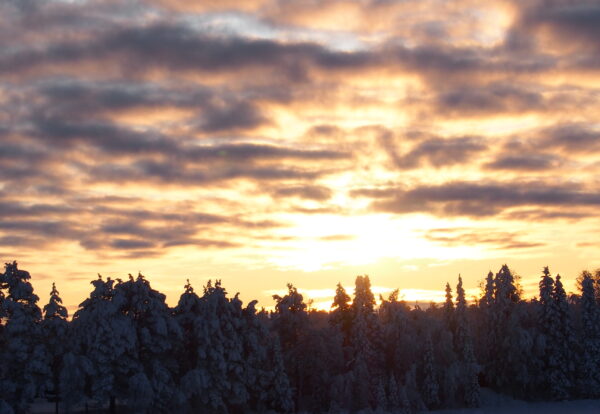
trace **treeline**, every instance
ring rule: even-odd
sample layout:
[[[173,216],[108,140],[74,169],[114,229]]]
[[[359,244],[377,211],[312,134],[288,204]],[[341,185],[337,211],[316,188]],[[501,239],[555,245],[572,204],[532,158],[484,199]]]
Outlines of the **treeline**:
[[[455,289],[446,284],[446,303],[422,309],[399,300],[397,289],[377,306],[368,276],[357,276],[353,298],[338,284],[331,312],[309,311],[303,297],[291,284],[285,296],[273,296],[276,304],[274,312],[256,311],[256,300],[244,307],[238,296],[230,297],[219,281],[208,283],[199,296],[188,282],[175,308],[168,307],[163,294],[153,289],[142,274],[125,280],[97,277],[89,297],[80,304],[71,321],[54,285],[47,305],[40,309],[27,273],[14,263],[6,264],[0,285],[0,413],[26,413],[35,398],[48,398],[68,412],[80,409],[85,401],[104,403],[110,411],[149,413],[170,412],[234,413],[263,412],[383,412],[408,413],[437,408],[477,407],[482,386],[519,398],[546,400],[600,397],[600,273],[583,272],[578,280],[580,294],[567,297],[559,275],[554,278],[545,267],[539,282],[539,298],[523,301],[511,270],[505,264],[497,274],[488,273],[482,295],[475,303],[467,304],[460,276]]]

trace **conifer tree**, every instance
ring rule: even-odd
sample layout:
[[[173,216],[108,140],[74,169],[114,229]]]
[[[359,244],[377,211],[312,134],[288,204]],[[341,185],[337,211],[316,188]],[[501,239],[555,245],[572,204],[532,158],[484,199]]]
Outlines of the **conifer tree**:
[[[523,396],[531,380],[530,370],[533,344],[533,339],[529,331],[523,326],[523,310],[521,306],[520,292],[516,285],[514,275],[507,265],[503,265],[494,278],[494,300],[493,305],[490,309],[490,316],[488,320],[490,353],[487,359],[486,373],[487,381],[499,390]]]
[[[480,404],[480,389],[478,381],[479,368],[475,357],[472,338],[467,317],[467,307],[464,288],[461,276],[459,275],[458,282],[456,290],[457,294],[456,314],[455,345],[461,368],[461,391],[464,404],[468,407],[478,407]]]
[[[412,412],[418,412],[427,410],[427,407],[424,401],[424,397],[417,382],[417,361],[415,361],[408,370],[405,375],[404,380],[404,388],[406,392],[407,397],[410,404],[410,408]]]
[[[386,391],[386,385],[382,378],[378,378],[375,394],[375,399],[374,406],[377,413],[385,413],[388,405],[388,397]]]
[[[336,289],[336,291],[333,302],[331,307],[330,322],[342,332],[344,339],[344,345],[348,345],[350,335],[352,320],[351,303],[350,305],[351,299],[342,285],[338,282]]]
[[[5,272],[0,275],[0,288],[8,290],[3,300],[3,304],[6,320],[3,330],[5,341],[0,353],[0,400],[4,400],[17,413],[26,412],[48,372],[43,349],[40,329],[41,311],[37,304],[39,298],[34,294],[29,272],[18,269],[17,262],[5,264]]]
[[[569,397],[572,391],[575,367],[575,356],[572,351],[575,347],[572,329],[569,306],[560,275],[557,275],[554,286],[553,295],[556,320],[554,326],[552,345],[555,349],[552,355],[555,359],[556,370],[550,373],[550,384],[554,399],[564,399]]]
[[[307,306],[302,296],[292,284],[287,284],[288,290],[287,294],[282,297],[278,295],[273,296],[276,302],[272,323],[273,328],[280,338],[283,353],[285,369],[288,375],[294,394],[294,406],[299,410],[300,403],[306,387],[305,380],[306,367],[302,364],[304,349],[303,344],[304,336],[308,331],[308,316],[306,310]]]
[[[111,413],[116,412],[116,398],[127,399],[128,382],[133,368],[137,362],[130,357],[135,354],[138,345],[136,333],[132,320],[123,314],[120,310],[120,304],[112,300],[115,295],[114,282],[110,277],[105,280],[99,275],[97,279],[91,282],[94,288],[89,297],[80,304],[78,309],[73,316],[72,327],[73,332],[72,349],[74,356],[68,364],[72,369],[79,361],[86,369],[85,391],[86,397],[100,401],[108,399]],[[81,372],[71,371],[64,374],[65,382],[67,378],[81,375]]]
[[[229,300],[225,290],[218,279],[213,285],[212,281],[208,282],[204,289],[204,294],[200,301],[201,305],[200,310],[194,321],[194,341],[197,347],[194,357],[195,363],[184,377],[188,398],[192,397],[192,408],[211,411],[227,411],[230,406],[244,405],[248,400],[248,392],[244,378],[243,342],[240,336],[242,329],[242,315],[241,302],[236,298]]]
[[[479,301],[477,318],[476,333],[476,346],[475,348],[477,356],[480,361],[487,361],[491,359],[491,352],[493,347],[494,339],[493,337],[494,333],[492,327],[493,319],[494,294],[495,296],[494,281],[494,274],[490,271],[485,278],[485,282],[483,285],[483,293]]]
[[[542,327],[547,327],[549,331],[550,331],[556,317],[555,313],[556,311],[556,307],[554,303],[554,298],[553,294],[554,288],[554,281],[550,274],[549,268],[544,266],[543,274],[539,283],[539,293],[540,295],[539,302],[541,306],[541,311],[539,319],[539,322]]]
[[[493,272],[489,271],[486,277],[484,295],[482,299],[481,304],[485,309],[491,307],[493,304],[495,295],[494,280],[494,276]]]
[[[393,373],[390,377],[388,387],[388,392],[389,396],[388,401],[388,410],[393,413],[404,414],[410,414],[411,410],[410,403],[406,392],[406,388],[398,383]]]
[[[453,301],[452,290],[449,283],[446,283],[445,292],[445,298],[446,298],[443,309],[446,326],[449,330],[453,331],[454,323],[454,305]]]
[[[594,398],[600,395],[600,316],[594,290],[594,282],[589,272],[584,272],[581,287],[582,291],[581,296],[581,314],[582,336],[582,342],[581,346],[582,352],[579,385],[579,392],[581,396],[588,398]]]
[[[206,352],[200,329],[201,324],[197,323],[197,319],[202,317],[202,303],[200,298],[195,292],[188,279],[183,292],[173,313],[182,333],[182,339],[180,343],[176,348],[178,364],[179,387],[187,401],[190,410],[198,409],[201,405],[201,393],[203,389],[207,387],[207,377],[205,370],[200,361]]]
[[[395,375],[396,378],[402,378],[415,359],[416,350],[419,346],[416,342],[416,334],[413,332],[412,325],[409,320],[410,314],[410,310],[406,304],[398,300],[398,290],[394,290],[389,296],[387,300],[382,297],[380,306],[378,311],[379,321],[382,331],[382,349],[384,361],[384,365],[387,375]]]
[[[570,362],[563,343],[565,339],[563,333],[565,329],[562,325],[568,323],[568,315],[560,315],[565,311],[566,295],[560,281],[560,275],[556,277],[556,282],[551,278],[549,268],[545,267],[539,285],[540,294],[539,327],[545,338],[545,348],[542,362],[543,370],[542,382],[549,393],[547,397],[558,400],[567,398],[570,386],[567,366]]]
[[[430,334],[428,333],[425,338],[423,360],[423,376],[421,392],[423,400],[429,409],[434,409],[438,407],[440,402],[439,393],[439,385],[434,357],[434,352]]]
[[[119,314],[126,317],[136,339],[136,346],[135,351],[125,355],[126,364],[121,365],[121,370],[127,370],[127,382],[121,385],[123,389],[129,388],[128,392],[135,401],[131,400],[130,405],[144,406],[156,412],[169,412],[182,403],[183,396],[176,387],[173,375],[176,363],[173,353],[176,343],[181,337],[181,332],[175,320],[171,317],[169,309],[165,302],[165,295],[151,288],[150,282],[140,273],[135,279],[131,274],[128,281],[121,281],[115,286],[112,301],[115,305]]]
[[[287,375],[285,371],[282,352],[279,343],[278,338],[271,338],[266,346],[267,350],[267,365],[268,369],[267,376],[267,382],[261,393],[264,403],[266,407],[281,413],[289,413],[293,411],[293,401],[292,396],[293,392]],[[266,339],[270,336],[262,336]]]
[[[68,319],[68,313],[66,308],[62,304],[62,300],[56,287],[53,282],[49,303],[43,307],[42,335],[46,353],[47,362],[49,366],[50,375],[45,380],[43,390],[50,399],[55,401],[56,406],[54,411],[58,412],[58,406],[62,393],[60,385],[60,376],[63,366],[63,357],[67,350]]]
[[[382,362],[376,349],[378,340],[380,335],[378,321],[374,312],[375,300],[371,287],[369,277],[365,275],[356,277],[354,299],[352,305],[353,316],[351,338],[352,353],[351,368],[354,393],[354,408],[358,410],[376,406],[376,401],[378,384],[377,380],[381,375],[381,366]]]

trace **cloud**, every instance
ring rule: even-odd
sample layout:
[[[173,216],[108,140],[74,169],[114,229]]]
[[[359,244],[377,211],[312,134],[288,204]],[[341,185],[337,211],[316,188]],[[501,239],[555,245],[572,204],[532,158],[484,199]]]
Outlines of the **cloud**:
[[[585,0],[576,2],[562,1],[539,0],[522,6],[521,17],[515,28],[526,33],[533,33],[538,36],[549,36],[551,41],[558,42],[563,48],[595,51],[599,51],[597,39],[600,35],[600,7],[595,1]]]
[[[303,186],[296,186],[284,187],[276,189],[272,194],[276,197],[297,197],[310,200],[321,201],[325,201],[332,197],[332,192],[329,188],[321,186],[311,185],[305,185]]]
[[[113,199],[109,197],[92,199],[69,199],[63,204],[26,204],[16,201],[0,201],[0,212],[3,218],[0,222],[0,245],[7,247],[27,244],[38,247],[54,245],[64,242],[77,243],[86,249],[118,252],[125,251],[130,254],[153,255],[160,254],[161,249],[188,245],[209,248],[231,248],[240,246],[239,241],[221,240],[221,233],[234,229],[243,230],[247,236],[256,231],[264,232],[273,228],[282,226],[282,223],[270,220],[258,220],[237,216],[228,216],[190,211],[190,207],[180,203],[177,209],[170,211],[136,208],[144,200],[131,198]]]
[[[412,188],[395,187],[387,188],[369,188],[354,190],[353,195],[375,198],[370,208],[375,211],[403,214],[419,212],[424,212],[441,216],[462,216],[479,217],[494,216],[507,209],[524,206],[565,207],[594,207],[600,205],[600,192],[564,185],[552,185],[539,182],[525,183],[507,183],[497,182],[479,183],[464,181],[456,181],[438,185],[423,185]]]
[[[430,138],[417,143],[408,151],[399,155],[397,148],[390,135],[381,135],[381,141],[384,148],[387,152],[396,167],[402,169],[413,169],[427,165],[437,168],[473,161],[474,155],[488,149],[481,139],[474,137],[444,138]]]
[[[237,102],[232,105],[222,108],[210,108],[203,116],[204,120],[200,124],[200,128],[206,132],[217,132],[241,129],[251,129],[269,123],[267,119],[256,106],[248,102]]]
[[[284,44],[271,40],[258,40],[236,37],[214,36],[199,32],[184,24],[157,23],[145,26],[130,26],[108,31],[88,42],[65,41],[56,44],[44,50],[18,50],[0,58],[0,72],[11,72],[17,70],[28,70],[45,65],[56,64],[64,65],[89,61],[105,61],[131,73],[135,72],[141,74],[156,69],[175,71],[193,71],[204,72],[227,71],[239,72],[245,69],[265,68],[277,68],[277,74],[283,74],[286,79],[300,82],[306,79],[307,65],[327,70],[356,69],[371,65],[378,56],[370,53],[331,51],[315,43],[302,43]]]
[[[493,161],[484,165],[485,168],[492,170],[528,171],[542,171],[560,168],[564,162],[564,160],[557,156],[549,154],[525,154],[523,155],[502,155]]]
[[[155,247],[154,243],[145,240],[127,239],[123,239],[119,238],[114,240],[110,242],[110,246],[117,249],[132,250],[142,249],[146,249]]]
[[[594,217],[594,212],[573,208],[568,211],[563,210],[543,209],[540,208],[536,209],[521,209],[503,214],[502,219],[534,222],[538,222],[552,220],[565,220],[575,222],[588,217]]]
[[[438,228],[426,231],[424,237],[428,240],[450,246],[470,246],[483,245],[490,248],[503,250],[537,248],[536,247],[544,247],[546,243],[522,241],[523,234],[519,234],[514,232],[502,232],[489,229],[449,228]]]
[[[528,89],[526,85],[520,85],[494,82],[486,85],[479,85],[467,84],[454,86],[451,90],[443,91],[436,96],[435,104],[439,114],[445,116],[469,116],[496,115],[506,113],[518,113],[544,110],[546,103],[542,93]]]
[[[86,173],[95,182],[115,182],[140,183],[149,183],[176,186],[184,186],[215,184],[225,181],[239,180],[266,181],[297,180],[305,179],[312,180],[324,175],[326,171],[318,170],[311,170],[292,167],[264,166],[248,166],[244,165],[236,166],[232,164],[219,167],[212,167],[201,164],[187,166],[176,162],[166,161],[141,160],[131,164],[105,164],[91,167]]]
[[[592,125],[584,123],[568,123],[561,124],[539,131],[538,136],[534,143],[541,145],[547,148],[556,148],[571,153],[587,153],[600,150],[600,130]]]
[[[318,220],[337,215],[426,213],[440,217],[464,217],[481,222],[520,220],[572,225],[593,220],[599,203],[597,173],[600,144],[599,123],[597,2],[494,0],[483,6],[474,1],[448,2],[429,0],[343,2],[332,0],[302,3],[276,0],[185,2],[177,0],[142,0],[131,2],[0,2],[0,69],[0,242],[5,250],[41,253],[71,245],[87,254],[128,259],[158,257],[179,248],[235,249],[253,245],[252,240],[282,240],[276,228],[299,226],[303,219]],[[497,231],[477,241],[467,228],[460,232],[429,236],[453,238],[448,243],[480,243],[491,248],[528,247],[526,238]],[[352,236],[341,231],[319,240],[348,240]]]

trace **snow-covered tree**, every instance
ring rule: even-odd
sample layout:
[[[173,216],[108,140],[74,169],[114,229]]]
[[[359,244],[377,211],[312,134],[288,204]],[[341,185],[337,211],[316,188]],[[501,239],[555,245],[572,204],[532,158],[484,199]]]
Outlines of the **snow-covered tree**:
[[[404,414],[410,414],[411,412],[410,402],[409,402],[405,386],[398,384],[398,383],[394,375],[389,376],[388,391],[388,410],[393,413]]]
[[[272,297],[276,300],[275,311],[272,317],[272,326],[274,330],[279,336],[283,353],[285,369],[288,375],[294,394],[294,406],[298,409],[307,384],[305,384],[306,372],[306,367],[303,363],[303,357],[305,356],[304,337],[308,332],[308,315],[306,311],[307,307],[302,296],[292,284],[287,284],[288,290],[287,294],[283,296],[275,295]]]
[[[5,264],[5,272],[0,275],[0,288],[8,291],[2,302],[6,321],[3,328],[4,343],[0,353],[0,400],[4,400],[15,412],[19,413],[28,411],[29,404],[32,402],[44,379],[49,373],[46,365],[40,330],[41,311],[37,304],[39,298],[33,292],[33,287],[29,281],[31,277],[29,272],[19,269],[17,262]]]
[[[46,361],[49,367],[50,375],[45,380],[42,389],[50,400],[54,400],[56,407],[57,412],[61,394],[60,376],[63,366],[63,358],[68,349],[68,331],[69,325],[67,320],[68,316],[68,311],[62,304],[62,300],[53,282],[48,304],[43,309],[42,334],[46,357]]]
[[[204,368],[200,362],[201,357],[205,354],[204,344],[201,337],[200,330],[201,324],[195,322],[197,319],[202,317],[202,302],[199,296],[195,292],[188,279],[177,305],[173,311],[174,317],[180,328],[182,336],[181,340],[176,346],[176,351],[178,366],[179,388],[183,393],[191,408],[201,406],[200,392],[207,387],[208,378]]]
[[[556,320],[554,325],[555,329],[553,333],[553,345],[555,350],[552,354],[555,359],[557,370],[550,373],[550,385],[553,393],[553,397],[557,399],[564,399],[569,397],[573,391],[575,370],[575,355],[573,351],[575,347],[575,338],[572,328],[570,312],[566,294],[561,280],[561,276],[557,275],[555,281],[553,293],[554,304],[556,308],[555,316]]]
[[[405,375],[404,380],[404,387],[410,406],[411,412],[418,412],[427,410],[427,408],[419,386],[417,380],[417,360],[408,370]]]
[[[479,367],[475,358],[471,333],[467,316],[467,307],[464,288],[461,276],[459,275],[456,291],[457,295],[457,299],[455,317],[455,333],[454,337],[456,350],[459,360],[461,372],[460,379],[461,377],[460,391],[464,404],[468,407],[478,407],[481,401],[480,394],[480,388],[478,380]]]
[[[444,318],[446,325],[448,329],[453,330],[454,326],[454,307],[452,291],[450,284],[447,281],[445,289],[445,301],[443,309],[444,313]]]
[[[515,277],[507,265],[503,265],[494,278],[494,299],[493,304],[489,310],[489,316],[486,322],[488,326],[488,340],[489,348],[485,371],[488,382],[498,390],[520,393],[531,380],[529,372],[531,349],[533,345],[533,340],[528,330],[524,328],[522,321],[522,312],[520,308],[520,294],[515,282]]]
[[[352,316],[351,299],[342,285],[338,283],[336,288],[336,292],[334,298],[331,308],[330,316],[330,320],[333,325],[337,327],[344,336],[344,344],[348,345],[352,321]]]
[[[282,352],[277,338],[272,338],[267,345],[267,361],[269,369],[267,375],[268,381],[262,393],[264,403],[266,407],[281,413],[287,413],[292,412],[294,407],[293,402],[293,392],[287,375],[285,371]],[[268,339],[268,336],[263,337]]]
[[[241,304],[228,300],[226,290],[221,286],[221,282],[217,280],[214,285],[209,281],[204,290],[202,315],[196,322],[199,327],[199,333],[200,347],[205,350],[205,354],[200,356],[200,365],[205,367],[208,379],[208,387],[202,394],[203,401],[206,406],[216,410],[226,408],[228,404],[237,405],[245,404],[248,399],[248,394],[243,376],[243,342],[240,336],[242,312]]]
[[[129,352],[123,357],[129,364],[123,364],[121,368],[125,371],[128,379],[126,384],[120,385],[127,390],[127,395],[132,398],[129,405],[147,409],[152,408],[152,412],[170,412],[183,402],[183,396],[177,388],[173,376],[177,364],[173,354],[175,344],[181,339],[181,332],[176,322],[171,316],[170,311],[165,302],[165,295],[151,288],[150,283],[143,275],[139,274],[135,279],[131,274],[127,281],[120,281],[114,288],[112,302],[116,307],[119,314],[126,317],[136,339],[136,346],[133,352]]]
[[[428,332],[425,337],[424,344],[424,349],[422,367],[423,375],[421,389],[421,393],[423,400],[429,409],[433,409],[438,407],[440,402],[439,393],[439,382],[436,370],[436,364],[434,358],[434,352],[431,337]]]
[[[488,308],[492,306],[494,302],[495,291],[494,284],[495,286],[494,279],[494,275],[492,271],[489,271],[486,277],[485,281],[484,294],[481,300],[480,305],[485,308]]]
[[[357,276],[355,283],[355,291],[352,305],[353,317],[350,342],[352,350],[350,365],[354,392],[354,409],[358,410],[376,406],[376,400],[378,383],[377,379],[382,375],[382,356],[377,349],[381,339],[381,334],[378,320],[374,312],[375,300],[371,287],[369,276]]]
[[[596,398],[600,393],[600,311],[596,300],[594,288],[594,280],[589,272],[584,272],[581,287],[581,317],[582,337],[581,346],[582,354],[580,362],[579,389],[579,394],[584,397],[589,398]]]
[[[378,311],[379,320],[382,332],[382,347],[381,351],[383,355],[385,371],[387,375],[393,375],[397,378],[403,378],[405,373],[415,361],[418,347],[417,336],[410,321],[410,309],[405,303],[398,300],[398,289],[391,293],[387,299],[381,298],[381,304]]]
[[[478,304],[478,309],[475,315],[476,327],[474,339],[476,356],[479,361],[487,361],[491,358],[490,353],[492,348],[493,334],[491,325],[493,318],[493,310],[495,290],[494,287],[494,275],[490,270],[481,286],[483,291]]]
[[[569,348],[572,344],[569,311],[565,293],[559,276],[556,277],[556,282],[552,279],[549,269],[545,266],[539,285],[539,328],[542,335],[544,350],[542,357],[543,374],[540,381],[548,391],[547,397],[560,400],[568,397],[572,385],[569,365],[572,364]]]
[[[105,281],[100,275],[96,280],[92,281],[93,289],[89,297],[80,304],[73,317],[72,326],[72,357],[63,375],[65,385],[67,378],[77,377],[84,374],[86,378],[84,390],[87,397],[97,401],[109,401],[111,413],[116,411],[116,398],[126,399],[130,375],[140,365],[134,357],[138,344],[135,327],[132,320],[122,313],[119,304],[112,300],[115,294],[114,281],[108,277]],[[74,367],[79,362],[85,368],[82,373]],[[80,384],[71,384],[78,387]]]
[[[260,412],[267,410],[273,410],[277,412],[288,413],[293,411],[293,393],[285,370],[282,352],[278,337],[269,332],[264,323],[257,317],[255,307],[256,301],[252,301],[243,311],[244,321],[242,336],[244,347],[243,359],[245,363],[244,372],[244,382],[249,394],[248,404],[250,409]]]

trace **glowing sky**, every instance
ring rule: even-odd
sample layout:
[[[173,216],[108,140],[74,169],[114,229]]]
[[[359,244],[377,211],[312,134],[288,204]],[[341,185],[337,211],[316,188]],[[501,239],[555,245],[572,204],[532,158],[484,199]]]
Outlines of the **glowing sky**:
[[[378,293],[399,287],[407,300],[439,298],[447,279],[455,284],[459,272],[473,295],[480,279],[506,262],[522,276],[525,290],[533,293],[543,265],[571,280],[583,269],[599,267],[600,192],[600,6],[597,1],[525,0],[396,0],[242,0],[238,1],[124,0],[0,0],[0,259],[17,261],[34,275],[33,284],[44,302],[53,280],[71,309],[87,296],[96,273],[119,278],[140,271],[174,304],[188,277],[199,290],[208,278],[221,278],[227,290],[270,307],[270,296],[292,282],[318,303],[328,301],[338,281],[351,288],[355,275],[368,273]]]

